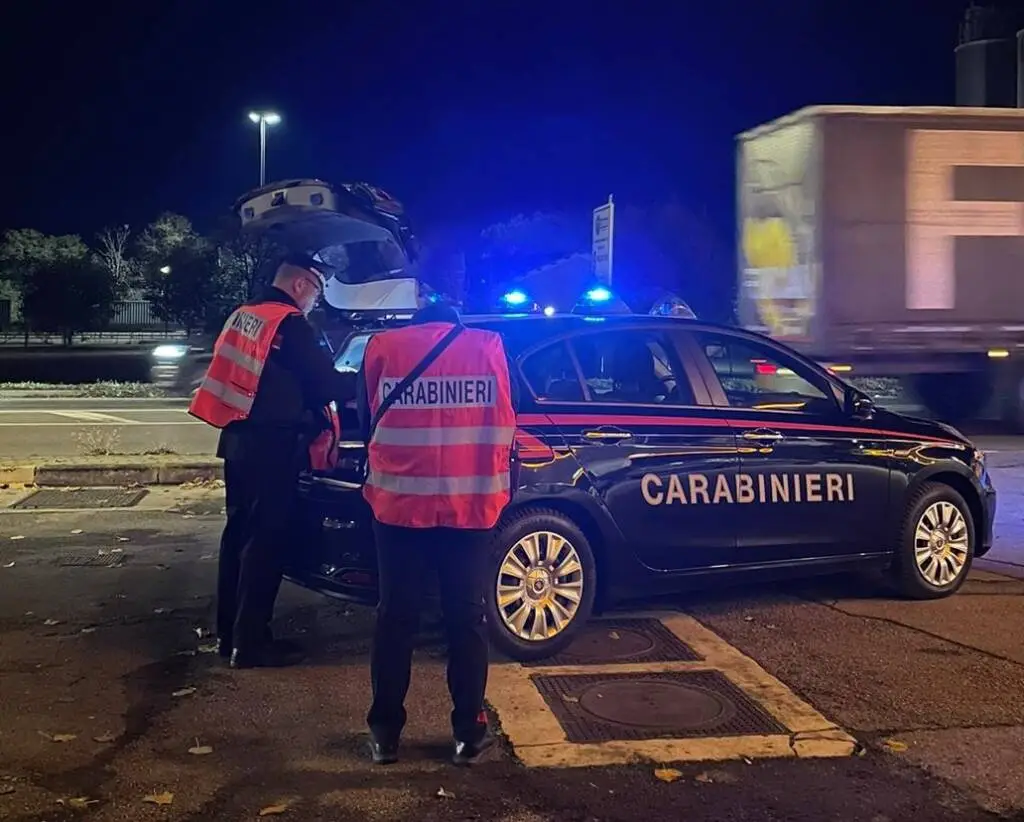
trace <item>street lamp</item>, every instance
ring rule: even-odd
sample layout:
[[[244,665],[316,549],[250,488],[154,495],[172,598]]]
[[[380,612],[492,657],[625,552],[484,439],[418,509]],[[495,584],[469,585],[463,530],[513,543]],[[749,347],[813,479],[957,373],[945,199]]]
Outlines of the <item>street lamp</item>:
[[[266,151],[267,127],[276,125],[281,122],[281,116],[273,112],[249,112],[249,119],[255,124],[259,125],[260,149],[260,187],[265,186],[266,158]]]

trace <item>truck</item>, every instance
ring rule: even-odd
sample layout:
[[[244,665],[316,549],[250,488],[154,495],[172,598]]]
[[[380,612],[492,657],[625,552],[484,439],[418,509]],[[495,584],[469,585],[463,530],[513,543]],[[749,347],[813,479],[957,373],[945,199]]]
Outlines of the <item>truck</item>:
[[[1024,430],[1024,109],[955,107],[809,106],[737,136],[739,284],[736,310],[740,325],[770,336],[819,361],[843,378],[897,378],[910,395],[936,417],[954,424],[992,416]]]

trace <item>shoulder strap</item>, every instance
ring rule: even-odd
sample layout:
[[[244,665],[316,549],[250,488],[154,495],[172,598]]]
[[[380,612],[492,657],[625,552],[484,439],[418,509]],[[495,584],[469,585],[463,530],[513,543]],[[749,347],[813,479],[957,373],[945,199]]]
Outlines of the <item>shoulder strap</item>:
[[[423,358],[388,394],[381,403],[373,417],[370,424],[369,441],[372,442],[375,431],[383,415],[412,383],[422,375],[425,371],[455,339],[464,329],[464,325],[456,324]]]

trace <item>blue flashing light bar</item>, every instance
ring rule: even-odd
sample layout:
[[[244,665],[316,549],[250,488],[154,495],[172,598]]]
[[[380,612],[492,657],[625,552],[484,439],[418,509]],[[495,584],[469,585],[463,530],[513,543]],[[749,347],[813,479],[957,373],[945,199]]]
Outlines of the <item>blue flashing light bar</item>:
[[[525,304],[530,300],[526,293],[519,289],[515,289],[505,294],[502,299],[507,305],[518,306]]]
[[[595,302],[606,302],[611,300],[613,295],[610,290],[602,286],[597,286],[588,291],[585,296],[588,301]]]

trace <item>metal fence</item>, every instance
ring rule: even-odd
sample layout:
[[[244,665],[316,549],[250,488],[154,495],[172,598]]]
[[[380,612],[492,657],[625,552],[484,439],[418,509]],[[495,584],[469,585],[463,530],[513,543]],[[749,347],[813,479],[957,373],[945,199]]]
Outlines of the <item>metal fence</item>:
[[[183,329],[178,325],[160,320],[153,312],[151,302],[144,300],[127,300],[114,302],[111,318],[102,329],[75,335],[76,341],[111,342],[134,341],[135,336],[142,335],[148,339],[176,338],[184,335]],[[20,318],[15,314],[11,299],[0,299],[0,344],[25,343],[24,328]],[[53,334],[36,334],[30,332],[30,339],[49,341]]]
[[[106,326],[111,330],[172,330],[174,326],[156,317],[152,310],[152,304],[145,300],[131,300],[114,302],[112,317]]]
[[[12,302],[8,299],[0,299],[0,332],[10,328],[12,323]]]

